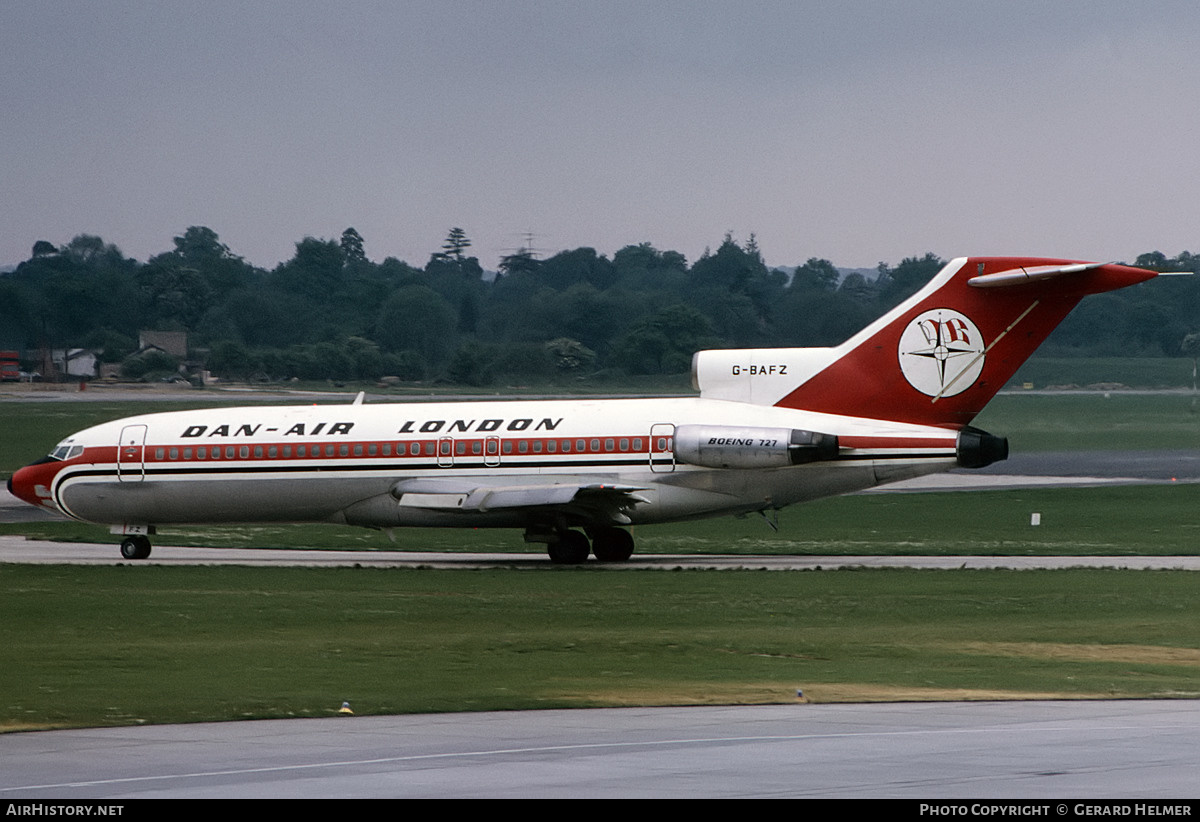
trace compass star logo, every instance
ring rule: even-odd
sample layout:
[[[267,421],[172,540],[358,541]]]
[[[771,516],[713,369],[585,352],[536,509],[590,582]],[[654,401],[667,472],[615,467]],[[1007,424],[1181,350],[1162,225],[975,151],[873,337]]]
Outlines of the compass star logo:
[[[907,381],[920,392],[933,397],[953,396],[966,390],[977,380],[984,366],[984,341],[976,325],[964,315],[951,309],[934,309],[923,313],[912,320],[901,335],[898,348],[898,357],[901,370]]]

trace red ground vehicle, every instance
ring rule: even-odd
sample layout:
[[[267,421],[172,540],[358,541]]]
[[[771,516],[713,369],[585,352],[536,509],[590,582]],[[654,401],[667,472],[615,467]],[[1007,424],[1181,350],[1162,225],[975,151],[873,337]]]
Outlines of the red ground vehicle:
[[[0,381],[19,381],[20,377],[19,355],[17,351],[4,350],[0,352]]]

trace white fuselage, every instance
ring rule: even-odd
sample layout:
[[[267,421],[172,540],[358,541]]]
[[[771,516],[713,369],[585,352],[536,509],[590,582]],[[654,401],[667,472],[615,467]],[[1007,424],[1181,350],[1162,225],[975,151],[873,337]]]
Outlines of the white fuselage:
[[[463,402],[244,407],[147,414],[89,428],[64,441],[54,453],[65,457],[22,470],[40,469],[33,492],[40,502],[77,519],[117,526],[231,522],[334,522],[367,526],[522,526],[565,516],[568,524],[585,524],[591,513],[563,502],[554,491],[581,488],[602,495],[609,488],[624,494],[612,523],[658,522],[770,509],[955,467],[955,430],[839,416],[722,400],[681,398],[663,399]],[[732,468],[686,464],[675,458],[674,432],[684,425],[731,431],[797,429],[837,436],[835,457],[796,465]],[[504,505],[470,502],[489,489],[523,501]]]

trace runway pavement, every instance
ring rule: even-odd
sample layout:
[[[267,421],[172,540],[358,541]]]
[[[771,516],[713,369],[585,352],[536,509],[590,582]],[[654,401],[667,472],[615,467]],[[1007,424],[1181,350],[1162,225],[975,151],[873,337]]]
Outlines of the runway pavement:
[[[1179,799],[1198,795],[1200,709],[1191,701],[1097,701],[790,705],[643,709],[605,709],[287,720],[42,732],[0,735],[0,801],[168,798],[413,798],[417,797],[568,798],[791,798],[1038,799]]]

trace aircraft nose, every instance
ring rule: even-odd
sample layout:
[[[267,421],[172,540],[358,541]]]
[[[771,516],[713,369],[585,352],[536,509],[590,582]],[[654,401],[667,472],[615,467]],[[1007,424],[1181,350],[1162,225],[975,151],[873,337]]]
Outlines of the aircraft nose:
[[[57,510],[50,497],[49,487],[57,469],[56,461],[49,458],[45,458],[16,470],[7,483],[7,488],[12,495],[31,505]]]

